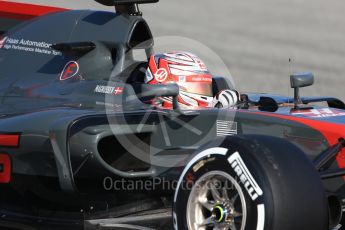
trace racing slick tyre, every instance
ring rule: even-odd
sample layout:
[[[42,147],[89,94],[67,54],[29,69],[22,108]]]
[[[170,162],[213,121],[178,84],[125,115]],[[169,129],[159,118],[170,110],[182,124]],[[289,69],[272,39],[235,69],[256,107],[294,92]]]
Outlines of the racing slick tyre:
[[[193,156],[183,171],[177,185],[174,198],[173,216],[175,229],[182,230],[220,229],[245,230],[328,230],[328,210],[326,196],[319,176],[312,164],[301,150],[287,141],[277,138],[265,136],[254,136],[230,137],[225,139],[220,146],[211,145]]]

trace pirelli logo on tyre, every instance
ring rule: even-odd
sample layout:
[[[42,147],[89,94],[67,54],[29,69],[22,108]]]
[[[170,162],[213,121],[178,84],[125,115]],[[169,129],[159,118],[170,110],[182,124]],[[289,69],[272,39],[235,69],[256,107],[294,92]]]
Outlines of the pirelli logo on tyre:
[[[239,153],[235,151],[228,159],[228,161],[240,180],[243,184],[249,195],[254,202],[258,197],[263,195],[263,192],[244,163]]]

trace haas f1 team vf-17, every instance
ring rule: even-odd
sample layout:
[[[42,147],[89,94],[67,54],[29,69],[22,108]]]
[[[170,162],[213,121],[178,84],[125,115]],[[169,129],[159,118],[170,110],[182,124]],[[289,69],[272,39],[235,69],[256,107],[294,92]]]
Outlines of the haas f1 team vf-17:
[[[268,94],[242,94],[238,103],[232,108],[183,109],[179,104],[180,87],[176,84],[145,84],[143,69],[147,69],[147,61],[136,61],[132,53],[141,52],[149,59],[154,54],[152,34],[137,5],[155,2],[159,0],[96,0],[101,4],[116,7],[116,13],[90,10],[71,10],[1,1],[0,78],[0,180],[1,186],[0,225],[7,228],[22,229],[173,229],[287,230],[318,230],[341,229],[342,213],[345,197],[345,105],[341,100],[330,97],[300,97],[299,88],[313,85],[314,77],[309,73],[290,75],[294,98]],[[225,77],[212,76],[212,95],[234,88]],[[160,97],[169,98],[173,108],[164,108],[150,102]],[[158,77],[166,77],[162,71]]]

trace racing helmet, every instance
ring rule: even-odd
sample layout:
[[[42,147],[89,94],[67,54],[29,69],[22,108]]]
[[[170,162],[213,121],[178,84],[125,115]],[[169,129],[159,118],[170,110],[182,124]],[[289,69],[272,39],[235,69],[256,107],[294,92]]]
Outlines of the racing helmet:
[[[179,104],[181,108],[188,109],[206,108],[212,106],[213,97],[212,82],[212,76],[206,67],[203,61],[195,55],[187,52],[171,52],[169,53],[155,54],[150,57],[145,79],[145,83],[150,84],[162,84],[177,83],[179,87],[180,91],[178,98]],[[172,108],[172,99],[168,97],[160,97],[154,101],[155,104],[164,108]]]

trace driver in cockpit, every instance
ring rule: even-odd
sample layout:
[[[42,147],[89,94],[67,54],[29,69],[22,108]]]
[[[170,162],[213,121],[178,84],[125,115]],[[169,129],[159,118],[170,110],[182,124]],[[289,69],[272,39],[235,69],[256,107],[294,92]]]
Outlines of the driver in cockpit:
[[[212,76],[202,60],[195,55],[187,52],[171,52],[169,53],[155,54],[150,57],[144,80],[146,84],[162,84],[177,83],[180,89],[180,93],[178,98],[179,104],[182,109],[194,109],[211,107],[222,108],[227,108],[234,107],[240,100],[240,95],[237,91],[228,89],[220,91],[215,95],[213,94],[212,83]],[[172,99],[168,97],[159,97],[152,102],[157,106],[162,107],[167,109],[172,108]]]

